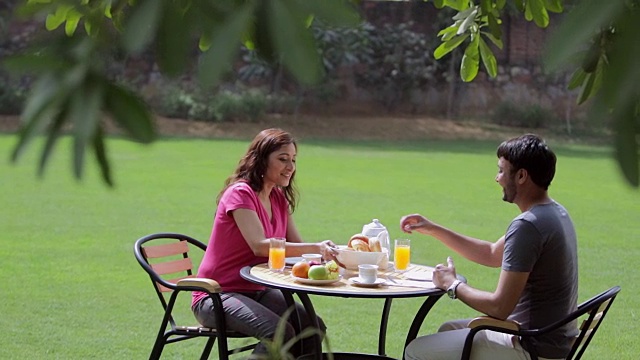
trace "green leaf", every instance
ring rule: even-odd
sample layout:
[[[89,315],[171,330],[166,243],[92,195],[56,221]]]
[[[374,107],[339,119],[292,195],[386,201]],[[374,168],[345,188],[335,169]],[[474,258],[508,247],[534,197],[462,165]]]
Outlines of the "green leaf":
[[[456,10],[461,11],[468,8],[469,6],[469,1],[467,0],[444,0],[444,5]]]
[[[152,114],[141,99],[123,88],[113,84],[107,84],[105,92],[105,110],[111,115],[112,119],[130,135],[133,140],[143,143],[150,143],[155,139],[156,135],[153,124]]]
[[[67,17],[65,27],[65,32],[67,36],[71,36],[74,34],[78,24],[82,16],[79,12],[74,9],[72,9],[67,13]]]
[[[481,32],[481,34],[485,35],[489,40],[491,40],[494,45],[500,49],[504,48],[503,47],[503,43],[501,39],[500,38],[496,38],[493,34],[485,32]]]
[[[100,119],[99,115],[103,99],[103,88],[101,83],[89,78],[83,87],[74,92],[71,99],[69,116],[73,125],[74,145],[73,167],[76,178],[81,179],[83,172],[84,160],[84,156],[87,145],[94,134],[97,126]]]
[[[485,68],[488,74],[492,77],[496,77],[498,68],[496,59],[493,53],[489,47],[484,40],[478,35],[479,41],[479,48],[481,57]]]
[[[210,35],[208,34],[204,34],[200,36],[198,46],[200,50],[204,52],[210,49],[213,43],[213,42]]]
[[[567,86],[568,89],[571,90],[575,89],[583,84],[586,78],[587,73],[581,68],[580,67],[575,70]]]
[[[226,72],[231,69],[232,62],[239,49],[239,45],[244,32],[249,28],[255,6],[253,2],[247,2],[243,6],[226,18],[224,22],[215,28],[212,34],[207,34],[215,48],[208,51],[203,55],[199,70],[199,75],[200,79],[204,85],[209,86],[215,84],[222,76]]]
[[[545,67],[550,71],[556,71],[569,62],[570,58],[576,53],[584,48],[585,44],[590,40],[595,33],[599,32],[601,28],[609,26],[610,19],[614,18],[616,13],[617,14],[624,10],[624,1],[620,0],[612,0],[608,1],[586,1],[582,2],[571,11],[554,31],[547,44],[544,55]],[[589,18],[589,22],[584,20]]]
[[[106,146],[104,142],[104,132],[101,127],[99,127],[93,139],[93,148],[95,152],[96,159],[99,165],[103,179],[109,186],[113,186],[114,184],[111,173],[109,162],[107,157]]]
[[[472,81],[477,75],[479,68],[479,61],[480,63],[479,54],[479,36],[476,36],[469,44],[466,49],[463,56],[461,64],[460,73],[461,77],[463,81],[468,82]]]
[[[532,17],[537,26],[543,28],[547,27],[549,24],[549,16],[547,11],[544,5],[544,0],[527,0],[527,5],[529,6]]]
[[[345,0],[330,1],[322,0],[305,0],[298,3],[307,12],[321,19],[328,24],[336,26],[355,26],[362,22],[360,15],[353,4],[349,1]]]
[[[638,20],[638,9],[634,9],[637,11],[628,11],[617,18],[615,34],[607,33],[601,38],[604,48],[608,50],[606,55],[601,62],[607,61],[606,72],[606,76],[603,80],[603,96],[609,106],[613,108],[617,107],[621,104],[625,104],[629,101],[637,100],[640,96],[640,68],[638,65],[638,59],[640,59],[640,43],[637,38]]]
[[[157,56],[160,67],[164,72],[170,76],[177,76],[186,68],[192,44],[190,33],[190,27],[192,23],[176,2],[165,2],[161,21],[158,28],[156,43]]]
[[[475,10],[475,7],[471,7],[464,10],[460,11],[455,15],[451,18],[454,20],[463,20],[468,18],[472,12],[473,11]]]
[[[281,59],[283,63],[292,74],[300,81],[307,84],[316,84],[321,78],[323,68],[316,47],[314,39],[309,29],[307,29],[303,21],[304,17],[301,11],[297,6],[297,0],[271,0],[268,15],[269,25],[277,53],[281,55]]]
[[[533,14],[531,8],[531,1],[533,0],[525,0],[524,14],[527,21],[532,21],[533,19]]]
[[[33,138],[44,130],[49,123],[51,118],[55,116],[59,111],[58,106],[66,94],[62,88],[59,81],[54,77],[50,75],[45,75],[36,82],[33,87],[32,93],[28,98],[21,116],[23,123],[19,132],[19,140],[12,154],[12,161],[15,162],[19,158]]]
[[[43,176],[46,165],[53,151],[54,146],[61,134],[64,123],[66,122],[67,112],[63,110],[55,116],[53,121],[51,125],[48,130],[48,134],[47,139],[43,148],[40,159],[38,169],[38,176]]]
[[[493,13],[489,13],[487,16],[488,21],[488,25],[491,33],[495,38],[500,39],[502,35],[502,31],[497,18],[495,17]]]
[[[497,0],[496,3],[496,7],[498,10],[502,10],[504,7],[506,3],[506,0]]]
[[[594,84],[596,83],[597,73],[586,73],[586,81],[583,86],[577,100],[577,104],[582,104],[594,94]]]
[[[617,107],[613,114],[614,141],[615,145],[615,157],[622,171],[624,176],[631,185],[637,188],[639,186],[640,174],[638,152],[638,141],[640,118],[637,111],[638,102],[632,100]]]
[[[478,12],[477,6],[471,9],[473,9],[465,19],[462,23],[458,29],[457,34],[459,35],[467,31],[467,30],[470,26],[476,22],[476,16]]]
[[[444,35],[447,34],[455,33],[457,31],[458,27],[458,26],[453,25],[448,27],[447,27],[439,31],[437,35],[439,37]]]
[[[57,72],[64,71],[64,68],[68,68],[70,64],[58,56],[42,53],[40,54],[14,55],[10,56],[3,60],[3,62],[7,68],[16,72],[26,73],[31,72],[39,73],[50,72],[54,73]]]
[[[73,5],[64,5],[62,4],[57,6],[56,12],[52,14],[48,14],[45,21],[45,26],[47,30],[51,31],[57,29],[60,25],[66,21],[67,16],[67,12],[72,9],[73,9]]]
[[[155,37],[156,31],[159,25],[165,1],[149,0],[140,0],[140,2],[132,7],[132,11],[131,15],[124,25],[124,29],[122,37],[123,47],[130,53],[139,53],[151,43]]]
[[[456,48],[470,36],[470,34],[466,33],[465,34],[459,35],[443,43],[434,50],[434,57],[436,60],[441,58]]]
[[[563,10],[562,0],[544,0],[544,5],[547,10],[553,12],[558,13],[562,13],[564,9]]]
[[[482,14],[488,14],[491,12],[493,4],[492,0],[481,0],[481,4],[480,7],[482,10]]]
[[[519,12],[525,12],[525,1],[527,0],[513,0],[514,4]]]

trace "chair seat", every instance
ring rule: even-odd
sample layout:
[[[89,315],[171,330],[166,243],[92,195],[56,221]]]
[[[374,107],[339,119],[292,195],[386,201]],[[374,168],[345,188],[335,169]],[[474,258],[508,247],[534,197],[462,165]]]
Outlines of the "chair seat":
[[[197,325],[193,326],[175,326],[176,332],[183,331],[187,333],[197,333],[202,334],[206,333],[215,334],[218,332],[215,328],[210,328],[202,326]],[[231,338],[244,338],[249,336],[247,335],[236,331],[230,330],[226,330],[226,337]]]
[[[394,360],[396,359],[386,356],[373,354],[351,353],[332,353],[334,360],[355,360],[364,359],[364,360],[368,359],[375,360],[375,359],[382,360],[386,359],[389,360]],[[297,360],[312,360],[316,357],[312,354],[308,354],[297,358]],[[322,359],[329,359],[327,352],[322,354]]]

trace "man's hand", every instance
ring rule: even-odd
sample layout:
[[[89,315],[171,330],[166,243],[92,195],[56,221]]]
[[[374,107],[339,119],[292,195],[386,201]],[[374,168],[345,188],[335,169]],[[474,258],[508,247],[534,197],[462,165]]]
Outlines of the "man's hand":
[[[447,261],[447,265],[440,264],[436,265],[435,269],[433,273],[433,282],[439,289],[446,290],[457,278],[455,267],[452,258],[448,256]]]
[[[428,235],[431,228],[433,227],[434,223],[423,216],[419,214],[410,214],[402,217],[400,221],[400,226],[401,230],[407,233],[412,233],[412,231],[416,231],[420,233]]]

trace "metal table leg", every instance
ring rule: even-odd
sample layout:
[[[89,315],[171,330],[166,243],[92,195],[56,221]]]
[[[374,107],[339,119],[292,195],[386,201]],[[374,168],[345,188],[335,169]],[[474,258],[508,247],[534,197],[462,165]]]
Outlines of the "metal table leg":
[[[406,339],[404,348],[406,349],[407,345],[414,339],[416,338],[422,324],[424,320],[433,306],[442,296],[442,294],[438,295],[434,295],[428,296],[418,311],[412,323]],[[404,357],[404,349],[403,351],[403,359]]]

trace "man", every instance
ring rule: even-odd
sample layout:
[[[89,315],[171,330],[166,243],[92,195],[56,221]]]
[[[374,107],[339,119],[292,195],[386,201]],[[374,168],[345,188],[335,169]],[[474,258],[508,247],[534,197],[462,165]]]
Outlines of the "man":
[[[494,292],[479,290],[457,280],[453,261],[449,257],[447,265],[437,264],[433,276],[434,284],[447,292],[452,299],[459,299],[472,308],[493,318],[514,320],[524,329],[541,327],[561,319],[577,307],[578,272],[576,235],[573,224],[565,208],[549,197],[547,191],[555,173],[556,156],[539,136],[529,134],[503,142],[497,149],[498,173],[495,180],[503,189],[503,200],[517,205],[522,212],[510,224],[505,235],[493,243],[454,232],[418,214],[404,216],[400,222],[401,229],[409,234],[414,231],[434,237],[459,254],[472,261],[489,267],[502,267],[498,282]],[[575,322],[537,340],[532,346],[536,349],[525,349],[516,336],[483,330],[475,336],[472,351],[472,359],[530,359],[529,352],[534,350],[540,359],[560,359],[567,355],[577,330]],[[434,334],[417,338],[408,345],[405,351],[405,359],[459,359],[468,330],[468,319],[447,322]]]

